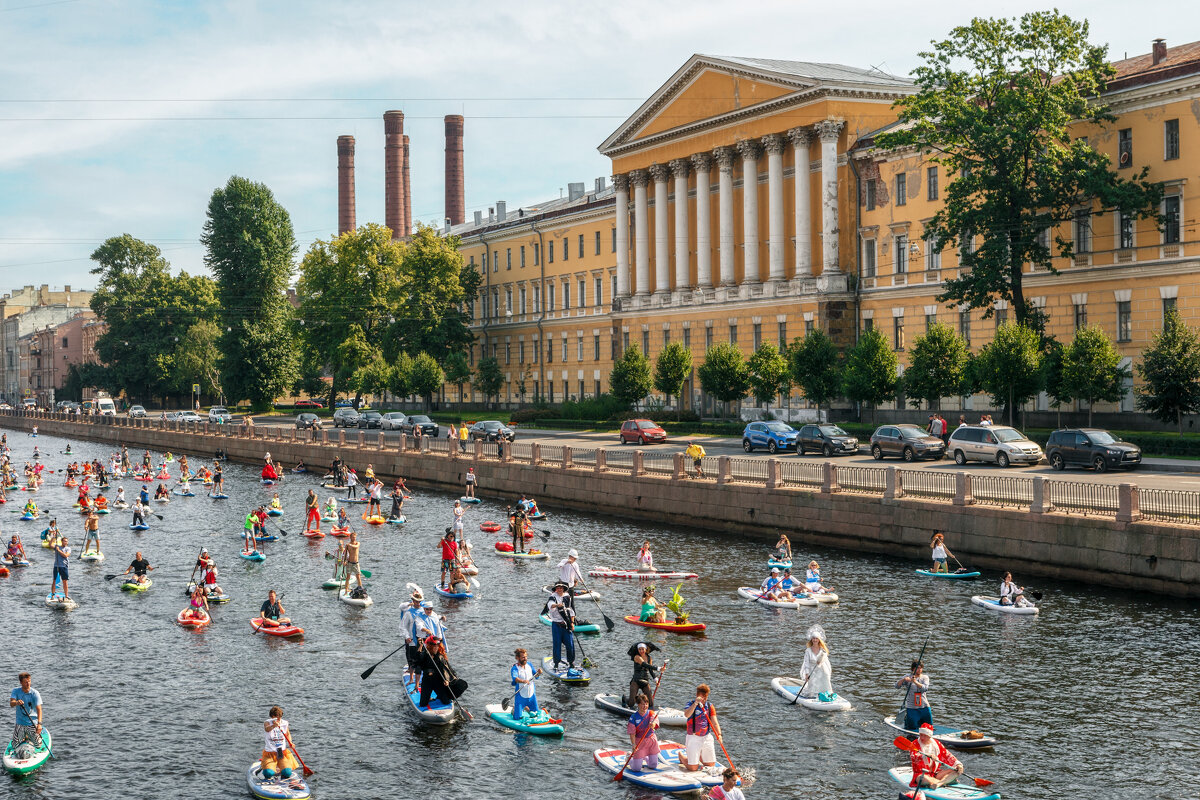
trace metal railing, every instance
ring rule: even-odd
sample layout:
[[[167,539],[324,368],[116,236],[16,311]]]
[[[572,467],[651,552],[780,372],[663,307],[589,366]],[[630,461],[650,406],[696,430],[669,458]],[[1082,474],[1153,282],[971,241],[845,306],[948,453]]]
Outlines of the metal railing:
[[[1200,525],[1200,493],[1191,491],[1155,488],[1139,488],[1140,510],[1144,518],[1157,521],[1195,525]]]
[[[1031,507],[1033,500],[1033,482],[1028,478],[998,475],[974,474],[971,479],[972,494],[977,503],[1005,507]]]
[[[823,462],[815,461],[805,461],[789,459],[783,459],[780,463],[780,474],[782,486],[802,486],[819,487],[823,485],[824,474]]]
[[[588,450],[572,449],[572,461],[574,465],[581,466],[594,467],[596,460],[596,450]]]
[[[514,461],[519,461],[528,463],[532,463],[532,442],[511,442],[511,456]],[[485,443],[484,449],[486,453],[487,448]]]
[[[768,476],[768,464],[765,459],[731,458],[729,480],[735,482],[758,483],[766,484]]]
[[[836,477],[838,486],[846,491],[876,494],[882,494],[885,488],[886,470],[882,468],[842,466],[838,465],[836,469]]]
[[[451,443],[449,439],[441,439],[429,437],[427,440],[428,442],[428,449],[432,452],[447,453],[451,452]]]
[[[633,463],[633,450],[622,450],[606,449],[606,467],[610,468],[627,469],[631,468]]]
[[[562,463],[564,455],[564,447],[561,445],[547,445],[543,444],[540,448],[541,459],[543,463],[558,464]]]
[[[1047,500],[1054,509],[1076,511],[1085,515],[1096,514],[1114,517],[1119,508],[1119,486],[1111,484],[1098,484],[1070,481],[1046,481]]]
[[[646,473],[672,475],[674,472],[674,454],[661,452],[648,452],[643,454],[643,466]]]
[[[955,473],[930,470],[897,470],[898,488],[906,496],[943,500],[952,500],[956,493],[956,482]]]

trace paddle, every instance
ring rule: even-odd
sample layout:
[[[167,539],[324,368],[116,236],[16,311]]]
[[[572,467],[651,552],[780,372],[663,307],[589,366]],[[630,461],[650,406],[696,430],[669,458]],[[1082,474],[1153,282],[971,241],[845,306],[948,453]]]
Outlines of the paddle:
[[[394,650],[378,662],[373,665],[360,674],[360,678],[364,680],[368,678],[378,666],[391,657],[405,648],[406,644],[402,644],[401,646]]]
[[[898,720],[901,714],[905,714],[905,724],[907,724],[907,718],[905,709],[908,697],[911,692],[913,683],[909,682],[906,690],[906,694],[904,698],[900,709],[897,715]],[[921,662],[929,640],[932,634],[931,632],[927,637],[922,647],[919,655],[917,661]]]
[[[56,757],[49,742],[46,742],[39,732],[38,737],[39,741],[46,744],[48,753],[52,758],[56,759]],[[23,710],[29,720],[32,721],[35,717],[30,713],[24,700],[19,700]]]
[[[581,665],[587,668],[594,668],[594,662],[587,656],[585,651],[581,644],[581,639],[574,631],[574,625],[572,625],[571,631],[575,646],[579,649],[582,656]]]
[[[453,691],[449,689],[450,685],[450,681],[432,656],[427,654],[427,656],[445,685],[452,699],[451,703],[455,710],[467,721],[471,721],[475,718],[470,713],[458,700]],[[424,649],[423,641],[420,646]],[[448,660],[446,665],[449,667]],[[452,675],[453,670],[450,667]]]
[[[287,732],[285,730],[283,733],[286,740],[293,753],[301,765],[305,777],[313,775],[314,771],[307,766],[296,749]]]
[[[714,737],[720,746],[728,762],[730,768],[736,770],[736,768],[723,742],[723,738],[720,734],[715,734]],[[706,708],[705,714],[708,719],[710,727],[713,727],[715,724],[708,710]],[[745,788],[749,788],[749,784],[744,782]]]
[[[256,635],[267,622],[267,618],[260,615],[260,622],[258,626],[256,626],[252,635]],[[278,594],[276,598],[276,604],[279,604],[279,601],[282,600],[283,594]],[[277,621],[271,621],[274,623],[269,627],[277,627],[280,623]]]
[[[814,673],[815,673],[815,667],[820,665],[821,661],[824,657],[825,654],[823,650],[822,652],[818,657],[814,667],[814,671],[809,674],[805,679],[797,691],[796,696],[790,704],[793,705],[797,703],[801,696],[804,689]]]
[[[360,568],[360,571],[364,578],[370,578],[373,576],[371,571],[364,569]],[[330,553],[327,550],[324,555],[326,560],[335,560],[335,556]]]
[[[514,700],[521,690],[517,688],[513,695],[505,698],[501,703],[501,708],[506,711],[511,707]],[[535,672],[532,680],[536,681],[539,676],[543,674],[540,666]]]
[[[622,778],[625,770],[628,765],[633,753],[636,752],[642,742],[653,730],[653,723],[657,716],[657,711],[654,712],[647,727],[647,732],[640,737],[627,757],[625,763],[612,780],[616,782]],[[659,670],[659,675],[650,699],[651,706],[652,705],[660,685],[662,677],[669,663],[669,659],[663,661],[663,663]],[[636,709],[635,697],[630,699]]]
[[[603,610],[596,595],[584,584],[581,576],[579,582],[579,583],[594,601],[603,618],[607,631],[611,633],[614,629],[615,626],[613,622]]]
[[[920,747],[918,743],[901,735],[896,737],[893,741],[893,745],[899,749],[912,753],[921,752]],[[988,786],[995,785],[993,781],[974,777],[962,772],[961,776],[972,780],[977,788],[983,788]],[[951,765],[938,759],[935,759],[940,765],[954,769]]]

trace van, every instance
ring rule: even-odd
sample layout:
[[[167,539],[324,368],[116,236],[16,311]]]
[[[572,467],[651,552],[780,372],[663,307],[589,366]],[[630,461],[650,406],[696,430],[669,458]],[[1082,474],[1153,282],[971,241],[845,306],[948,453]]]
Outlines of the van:
[[[116,416],[116,410],[114,401],[110,398],[104,397],[98,398],[95,402],[95,407],[98,414],[102,416]]]
[[[958,465],[963,465],[972,460],[995,463],[1005,469],[1012,464],[1037,464],[1043,459],[1043,453],[1039,445],[1028,439],[1022,432],[1007,426],[983,426],[961,425],[952,433],[949,443],[949,449]]]

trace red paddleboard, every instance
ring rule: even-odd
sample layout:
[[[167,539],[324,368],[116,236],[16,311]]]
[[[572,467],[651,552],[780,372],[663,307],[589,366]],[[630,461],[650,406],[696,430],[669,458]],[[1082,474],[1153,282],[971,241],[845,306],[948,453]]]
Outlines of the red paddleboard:
[[[251,626],[258,629],[261,633],[283,638],[295,637],[302,636],[304,632],[303,628],[290,624],[285,625],[267,626],[262,624],[263,622],[262,618],[252,618],[250,621]]]
[[[706,625],[702,623],[694,623],[678,624],[674,622],[669,622],[661,623],[641,621],[637,616],[629,615],[624,618],[627,623],[639,626],[669,631],[675,633],[699,633],[706,630]]]

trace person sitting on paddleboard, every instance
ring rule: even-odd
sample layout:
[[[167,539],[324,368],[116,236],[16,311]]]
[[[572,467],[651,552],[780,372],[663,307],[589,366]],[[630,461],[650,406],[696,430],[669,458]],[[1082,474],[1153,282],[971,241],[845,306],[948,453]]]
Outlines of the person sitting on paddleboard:
[[[775,547],[774,554],[777,559],[787,561],[792,560],[792,550],[790,540],[786,535],[781,533],[779,540]]]
[[[345,507],[340,507],[337,512],[338,517],[337,522],[338,528],[343,530],[348,528],[349,524],[349,519]]]
[[[39,451],[38,446],[35,445],[34,449],[33,450],[33,456],[31,456],[35,459],[40,459],[41,455]]]
[[[132,570],[134,576],[131,582],[139,584],[145,584],[149,579],[147,573],[155,568],[150,565],[148,560],[143,558],[143,554],[139,551],[135,554],[135,558],[122,574],[123,575],[129,574]]]
[[[816,697],[824,693],[833,693],[831,682],[831,667],[824,629],[819,625],[813,625],[807,632],[808,645],[804,652],[804,658],[800,677],[803,684],[803,696],[809,698]]]
[[[935,739],[932,724],[927,723],[920,725],[917,743],[919,747],[909,755],[912,769],[912,779],[909,786],[916,788],[939,788],[956,780],[964,771],[963,764]]]
[[[267,600],[260,607],[261,624],[268,627],[275,627],[291,624],[290,620],[286,615],[286,610],[279,602],[275,590],[273,589],[269,591]]]
[[[469,498],[475,498],[476,476],[472,468],[468,468],[465,478],[465,496]]]
[[[163,483],[159,483],[155,491],[154,499],[157,500],[168,498],[169,494],[168,490]]]
[[[711,788],[708,796],[710,800],[745,800],[744,794],[737,784],[740,778],[740,772],[735,768],[727,766],[722,773],[722,784]]]
[[[792,602],[796,599],[791,592],[784,588],[779,569],[777,568],[772,568],[769,577],[760,585],[761,596],[766,599],[778,602]]]
[[[299,766],[290,748],[289,737],[289,724],[283,716],[283,709],[274,705],[269,712],[269,718],[264,724],[264,746],[262,751],[260,768],[265,778],[271,780],[277,773],[284,781],[292,778],[293,770]]]
[[[640,694],[637,699],[637,710],[628,718],[627,729],[631,745],[631,750],[627,760],[627,768],[635,772],[656,770],[659,762],[660,748],[654,729],[658,728],[657,713],[649,708],[648,697]]]
[[[681,768],[686,771],[699,771],[701,767],[710,768],[716,764],[714,738],[721,740],[721,732],[715,707],[709,702],[710,686],[701,683],[696,690],[696,697],[683,709],[687,719],[685,745],[686,751],[680,757]]]
[[[38,691],[32,688],[30,672],[22,672],[18,674],[19,686],[10,692],[10,707],[16,707],[16,726],[11,740],[14,751],[24,743],[29,742],[37,748],[42,746],[43,711],[42,700]]]
[[[656,677],[660,668],[653,663],[652,652],[660,649],[652,643],[639,642],[629,648],[628,652],[633,662],[633,672],[630,682],[628,696],[622,698],[623,704],[630,708],[636,708],[638,697],[646,697],[650,708],[654,708],[651,683]]]
[[[42,538],[51,542],[52,543],[58,540],[60,533],[57,527],[57,523],[56,518],[52,518],[47,528],[42,534]]]
[[[444,587],[447,573],[454,567],[457,556],[458,545],[455,532],[451,529],[439,542],[441,550],[441,572],[439,580],[439,584]]]
[[[540,668],[534,669],[527,661],[527,651],[523,648],[517,648],[514,652],[515,663],[510,671],[511,681],[515,693],[513,705],[512,718],[519,722],[526,711],[532,716],[536,716],[539,712],[535,686],[536,677],[543,674]]]
[[[94,510],[89,512],[84,521],[85,538],[82,547],[80,557],[88,553],[90,545],[94,544],[94,552],[98,554],[101,552],[101,547],[98,532],[98,516]]]
[[[323,516],[328,517],[337,517],[338,505],[336,500],[333,496],[329,496],[323,510]]]
[[[578,554],[575,549],[571,549],[566,558],[559,562],[558,567],[558,571],[559,581],[566,584],[568,593],[575,596],[575,587],[582,584],[583,580],[582,574],[578,562]]]
[[[933,573],[944,573],[948,572],[947,559],[953,556],[945,545],[943,533],[936,532],[931,541],[932,558],[934,563]]]
[[[108,510],[108,501],[104,494],[100,494],[94,499],[93,505],[96,511],[104,511]]]
[[[466,593],[470,591],[470,585],[467,578],[457,562],[450,572],[449,584],[447,588],[449,592],[458,593]]]
[[[655,596],[655,587],[649,586],[643,589],[642,596],[642,603],[639,620],[643,622],[662,623],[666,623],[666,608],[658,602]]]
[[[922,724],[932,725],[932,714],[926,695],[930,685],[930,677],[923,672],[923,662],[919,660],[913,660],[910,674],[896,682],[896,689],[906,688],[904,726],[907,730],[916,732]]]
[[[999,591],[1000,605],[1009,605],[1017,607],[1026,607],[1031,605],[1024,595],[1024,587],[1017,587],[1013,581],[1011,572],[1006,572],[1001,582]]]
[[[554,585],[554,592],[547,601],[542,612],[551,620],[553,661],[555,670],[561,670],[563,664],[562,657],[564,646],[566,651],[566,664],[569,669],[574,669],[575,651],[573,632],[575,621],[574,599],[566,593],[566,584],[559,582]]]
[[[830,587],[825,587],[821,582],[819,563],[814,560],[809,562],[806,572],[805,587],[807,592],[814,594],[825,593],[831,591]]]
[[[119,508],[127,507],[128,504],[125,497],[124,488],[122,487],[118,487],[117,493],[115,498],[114,505]]]
[[[645,539],[636,557],[637,563],[637,571],[642,572],[654,572],[653,558],[650,547],[650,542]]]
[[[18,535],[14,534],[11,538],[6,551],[6,557],[9,562],[14,564],[21,560],[27,560],[22,544]]]
[[[29,498],[23,508],[23,513],[36,517],[38,514],[38,508],[36,502],[31,498]]]
[[[189,606],[184,613],[184,619],[204,620],[208,618],[207,612],[208,606],[205,588],[203,585],[196,585],[190,596]]]

